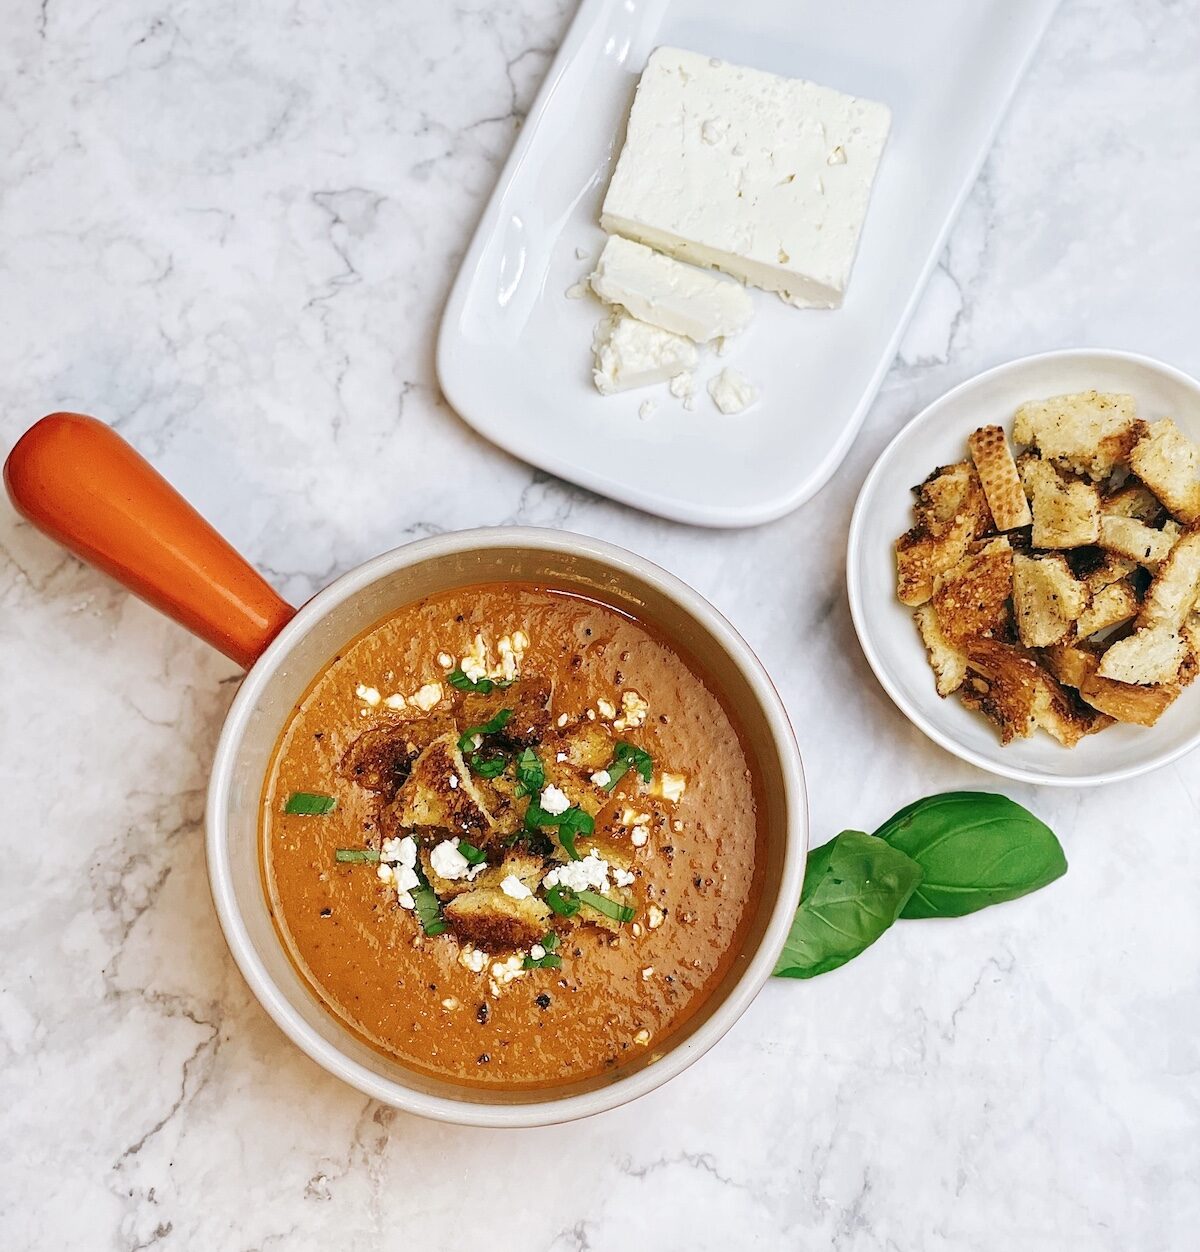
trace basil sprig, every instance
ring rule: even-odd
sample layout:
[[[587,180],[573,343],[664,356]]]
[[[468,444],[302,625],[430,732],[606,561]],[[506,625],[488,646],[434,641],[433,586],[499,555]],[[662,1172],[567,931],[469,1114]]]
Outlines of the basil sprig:
[[[900,810],[872,835],[847,830],[809,854],[799,908],[775,971],[776,976],[810,978],[837,968],[872,945],[897,919],[956,917],[1036,891],[1066,873],[1067,863],[1060,843],[1049,828],[1021,806],[1003,796],[976,792],[955,792],[928,797]]]
[[[285,804],[284,812],[288,814],[301,815],[325,815],[331,812],[336,808],[337,802],[334,797],[322,793],[302,792],[292,792]]]
[[[873,944],[896,920],[921,879],[921,869],[910,858],[864,832],[845,831],[809,855],[799,906],[786,943],[774,970],[775,976],[809,978],[838,968]]]
[[[558,946],[559,940],[557,934],[553,931],[548,931],[539,944],[544,950],[543,956],[536,958],[528,954],[523,961],[523,969],[559,969],[562,964],[562,958],[554,952]]]
[[[461,734],[457,742],[458,750],[465,755],[469,766],[474,773],[485,778],[495,778],[505,771],[508,763],[508,754],[498,749],[475,749],[475,740],[477,736],[482,739],[501,732],[513,715],[513,709],[504,708],[488,721],[480,725],[469,727]]]
[[[1061,845],[1049,827],[1006,796],[991,793],[951,792],[923,799],[899,811],[876,831],[876,835],[920,864],[924,879],[901,913],[902,918],[957,917],[1034,892],[1067,873],[1067,862]]]
[[[516,760],[515,771],[518,785],[517,796],[532,796],[539,795],[545,783],[545,771],[539,758],[532,747],[526,747]]]
[[[569,918],[574,916],[580,911],[581,905],[573,890],[560,885],[555,885],[547,890],[545,897],[546,902],[555,913],[563,917]]]
[[[635,910],[596,892],[589,890],[579,890],[576,895],[579,901],[593,908],[619,923],[631,922],[636,915]]]
[[[543,809],[537,801],[531,800],[525,814],[525,828],[530,831],[554,829],[559,841],[571,860],[581,859],[576,847],[576,838],[590,836],[594,831],[594,818],[577,806],[572,806],[560,814],[552,814]]]
[[[487,859],[487,853],[464,840],[459,840],[457,844],[457,849],[462,856],[472,865],[478,865],[484,863]]]
[[[411,892],[419,922],[425,935],[433,937],[444,933],[449,927],[442,915],[440,902],[419,865],[415,869],[420,883]]]
[[[653,760],[649,753],[625,741],[618,741],[615,746],[613,761],[607,768],[609,779],[608,783],[604,784],[603,789],[611,793],[630,768],[635,768],[644,783],[649,783],[652,777]]]
[[[350,849],[340,848],[335,850],[334,858],[336,863],[378,863],[381,859],[379,851],[371,849]]]
[[[446,675],[447,680],[452,686],[461,691],[483,694],[491,694],[494,690],[508,688],[514,680],[507,680],[493,679],[487,677],[477,680],[470,679],[460,667],[456,667]]]

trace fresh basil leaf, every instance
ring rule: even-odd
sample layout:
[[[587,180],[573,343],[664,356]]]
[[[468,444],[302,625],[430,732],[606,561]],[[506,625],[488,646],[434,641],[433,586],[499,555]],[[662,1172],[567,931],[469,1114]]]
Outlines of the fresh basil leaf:
[[[333,811],[338,803],[334,797],[320,793],[302,792],[293,792],[286,802],[284,810],[286,814],[307,815],[325,815]]]
[[[467,728],[459,738],[458,743],[459,752],[466,753],[473,749],[475,736],[485,737],[489,735],[496,734],[502,730],[513,715],[513,710],[506,708],[501,710],[487,722],[483,724]]]
[[[517,759],[515,769],[518,784],[517,796],[530,796],[539,795],[545,783],[545,772],[540,760],[532,747],[526,747]]]
[[[579,912],[581,905],[572,889],[557,885],[548,889],[545,896],[546,902],[555,913],[563,917],[572,917]]]
[[[452,686],[461,691],[477,693],[487,695],[498,689],[504,689],[511,685],[513,680],[505,680],[485,678],[477,680],[470,679],[459,666],[447,674],[447,680]]]
[[[531,831],[542,829],[554,829],[561,845],[572,860],[581,860],[575,844],[576,838],[590,836],[594,831],[594,819],[577,806],[572,806],[560,814],[550,814],[535,801],[531,800],[527,808],[524,820],[526,828]]]
[[[615,745],[613,761],[607,768],[609,782],[602,788],[611,793],[630,768],[636,768],[643,782],[649,783],[653,770],[653,760],[649,753],[625,741],[620,741]]]
[[[562,958],[554,953],[558,945],[558,935],[550,930],[539,942],[544,950],[543,956],[535,958],[531,954],[524,957],[523,968],[527,969],[544,968],[556,969],[561,967]]]
[[[957,917],[1034,892],[1063,875],[1067,869],[1065,854],[1053,831],[1023,807],[1002,795],[978,792],[953,792],[927,797],[900,810],[877,830],[875,835],[920,864],[924,878],[900,914],[903,918]]]
[[[494,751],[480,751],[471,753],[467,759],[468,764],[472,772],[478,776],[487,779],[495,778],[504,773],[510,760],[504,752]]]
[[[845,831],[809,854],[799,908],[773,974],[783,977],[810,978],[840,967],[874,943],[896,921],[921,880],[921,866],[887,843],[859,831]]]
[[[336,863],[377,863],[381,860],[380,853],[372,849],[336,849],[334,857]]]
[[[475,865],[481,864],[485,862],[487,858],[487,853],[464,840],[459,840],[457,847],[459,852],[470,864]]]
[[[559,943],[559,937],[555,931],[548,931],[541,941],[541,945],[549,952],[556,950]]]
[[[636,915],[635,910],[590,890],[582,890],[576,893],[579,901],[586,904],[614,920],[623,923],[632,921]]]
[[[442,916],[440,902],[419,865],[416,870],[420,884],[411,891],[417,915],[424,934],[431,937],[443,934],[449,927]]]

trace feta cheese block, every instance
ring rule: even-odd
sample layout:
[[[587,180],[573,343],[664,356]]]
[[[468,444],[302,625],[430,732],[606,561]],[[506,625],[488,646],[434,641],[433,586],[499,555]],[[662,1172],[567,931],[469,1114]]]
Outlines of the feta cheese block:
[[[608,239],[590,280],[593,291],[604,302],[622,307],[639,320],[702,343],[741,332],[753,317],[753,304],[748,292],[736,281],[682,263],[636,242],[614,235]]]
[[[686,338],[640,321],[624,313],[614,312],[602,320],[596,328],[593,345],[594,353],[593,380],[601,394],[609,394],[666,381],[693,368],[697,359],[696,347]]]
[[[848,282],[880,157],[890,128],[889,108],[805,81],[729,64],[694,52],[664,47],[654,50],[638,85],[624,146],[604,201],[600,222],[606,231],[633,239],[694,264],[721,269],[751,285],[777,292],[787,301],[801,307],[838,307]]]
[[[712,400],[722,414],[729,415],[740,413],[755,403],[758,398],[757,388],[744,376],[734,370],[726,368],[709,380],[707,387]]]

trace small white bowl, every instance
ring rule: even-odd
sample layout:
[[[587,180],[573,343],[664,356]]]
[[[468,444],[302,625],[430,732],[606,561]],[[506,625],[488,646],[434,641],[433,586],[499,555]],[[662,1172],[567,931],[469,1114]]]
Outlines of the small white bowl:
[[[955,698],[941,699],[911,612],[896,598],[894,541],[913,524],[911,487],[921,482],[935,467],[965,459],[967,436],[981,424],[1002,424],[1010,435],[1014,411],[1025,401],[1090,389],[1133,394],[1144,419],[1171,416],[1188,436],[1200,442],[1200,382],[1175,368],[1143,356],[1109,349],[1060,350],[1013,361],[970,379],[932,403],[900,431],[879,458],[860,490],[848,536],[847,581],[851,613],[864,654],[882,685],[903,713],[931,739],[961,758],[996,774],[1035,784],[1078,787],[1105,784],[1137,776],[1170,763],[1200,744],[1200,686],[1184,692],[1153,728],[1115,725],[1067,750],[1042,732],[1002,747],[991,723]]]

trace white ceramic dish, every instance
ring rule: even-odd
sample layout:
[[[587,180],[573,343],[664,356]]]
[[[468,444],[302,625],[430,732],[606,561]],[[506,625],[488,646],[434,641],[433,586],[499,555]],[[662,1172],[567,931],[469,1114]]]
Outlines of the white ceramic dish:
[[[479,432],[521,458],[603,494],[673,519],[710,526],[749,526],[779,517],[808,499],[827,481],[847,452],[896,350],[899,338],[1056,0],[924,0],[914,7],[889,0],[742,0],[585,0],[537,97],[462,265],[443,319],[437,366],[447,400]],[[603,310],[594,299],[568,300],[563,293],[587,274],[604,241],[597,220],[638,77],[654,46],[676,45],[884,101],[894,116],[844,307],[835,311],[797,310],[757,291],[755,322],[724,358],[704,357],[695,412],[689,413],[661,387],[601,398],[590,384],[591,333]],[[759,385],[762,398],[754,408],[732,419],[718,414],[702,384],[727,363]],[[645,398],[657,401],[656,414],[641,421],[637,411]]]
[[[206,807],[208,869],[214,904],[233,957],[264,1008],[292,1041],[327,1070],[375,1099],[422,1116],[474,1125],[517,1127],[566,1121],[615,1107],[660,1086],[704,1054],[735,1022],[770,975],[793,919],[805,867],[808,823],[803,773],[795,739],[780,698],[758,660],[728,622],[694,590],[642,558],[600,541],[568,533],[519,527],[444,534],[404,546],[351,570],[297,610],[288,605],[110,428],[80,414],[55,414],[36,424],[19,442],[5,464],[5,481],[15,505],[29,521],[249,668],[228,714],[216,751]],[[763,885],[727,973],[680,1029],[610,1073],[540,1090],[498,1091],[426,1076],[367,1046],[329,1013],[290,960],[273,924],[261,876],[259,818],[263,784],[277,739],[292,709],[338,649],[405,605],[437,592],[499,581],[531,582],[594,597],[636,617],[686,653],[738,717],[746,748],[762,781]]]
[[[911,611],[895,598],[894,540],[912,525],[912,488],[938,466],[966,458],[967,435],[981,424],[1001,423],[1011,435],[1012,414],[1023,401],[1089,389],[1132,393],[1144,418],[1171,416],[1190,437],[1200,441],[1200,382],[1168,365],[1130,353],[1093,349],[1057,351],[1013,361],[968,380],[927,407],[886,448],[862,486],[850,527],[847,560],[847,584],[852,617],[866,657],[884,688],[909,719],[933,740],[957,756],[993,773],[1036,784],[1081,787],[1116,782],[1161,767],[1200,745],[1200,687],[1185,691],[1152,729],[1118,724],[1066,750],[1042,732],[1002,748],[989,721],[952,698],[940,699]]]

